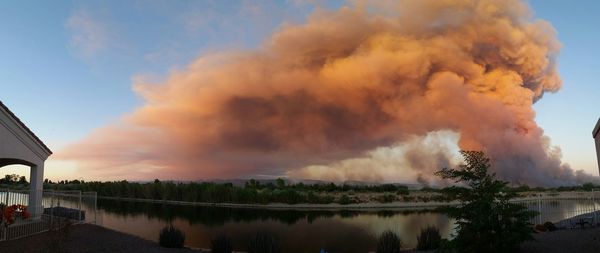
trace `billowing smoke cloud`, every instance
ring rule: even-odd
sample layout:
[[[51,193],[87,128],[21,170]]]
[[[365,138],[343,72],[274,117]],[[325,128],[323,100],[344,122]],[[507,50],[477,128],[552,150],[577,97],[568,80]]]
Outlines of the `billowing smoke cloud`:
[[[449,183],[441,180],[433,174],[441,168],[456,166],[459,162],[457,143],[459,135],[449,131],[437,131],[429,133],[425,136],[414,136],[403,142],[389,147],[381,147],[369,152],[363,157],[346,159],[326,165],[316,165],[308,166],[299,170],[295,170],[288,173],[292,178],[314,178],[325,179],[339,182],[354,181],[397,183],[418,183],[422,185],[444,185]]]
[[[163,84],[135,84],[135,91],[145,99],[145,105],[125,117],[121,122],[102,128],[80,142],[61,151],[58,158],[76,160],[81,168],[105,177],[132,176],[136,177],[203,178],[235,178],[262,175],[285,175],[330,179],[368,179],[379,180],[397,170],[362,168],[374,172],[371,176],[348,164],[398,146],[415,146],[412,142],[433,132],[446,131],[458,134],[458,148],[470,150],[485,150],[495,163],[495,171],[500,177],[519,183],[542,185],[568,184],[577,180],[577,174],[560,160],[560,151],[550,146],[548,139],[534,120],[536,114],[531,106],[547,92],[557,91],[562,85],[555,64],[560,45],[549,23],[533,19],[526,4],[517,0],[405,0],[386,4],[365,2],[334,11],[316,10],[303,25],[286,24],[270,37],[259,50],[247,52],[227,52],[202,56],[183,70],[172,73]],[[414,175],[413,180],[426,180],[435,166],[450,164],[452,157],[444,149],[425,145],[426,149],[405,149],[418,151],[401,155],[402,164]]]

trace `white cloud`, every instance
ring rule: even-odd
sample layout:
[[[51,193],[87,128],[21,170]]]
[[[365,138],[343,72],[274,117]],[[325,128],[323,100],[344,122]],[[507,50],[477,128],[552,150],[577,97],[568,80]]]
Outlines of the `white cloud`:
[[[111,36],[105,24],[104,24],[93,17],[90,12],[82,9],[80,9],[73,12],[66,22],[66,27],[70,33],[70,47],[82,56],[88,58],[96,55],[103,50],[107,49],[111,43]]]

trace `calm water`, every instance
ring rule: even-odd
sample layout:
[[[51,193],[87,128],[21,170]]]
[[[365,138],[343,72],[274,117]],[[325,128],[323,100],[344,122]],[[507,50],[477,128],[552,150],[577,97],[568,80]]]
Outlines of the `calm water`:
[[[150,240],[157,241],[160,229],[171,222],[186,233],[186,245],[201,248],[210,248],[210,239],[222,234],[229,236],[232,240],[235,250],[245,250],[249,240],[259,231],[269,232],[278,236],[283,245],[283,252],[318,252],[322,247],[330,252],[364,253],[375,249],[376,236],[389,229],[398,233],[407,247],[415,247],[417,233],[427,225],[439,227],[443,237],[447,237],[452,229],[452,222],[446,215],[434,212],[398,211],[303,211],[240,209],[209,207],[198,207],[100,200],[99,204],[103,226],[116,230],[136,235]]]
[[[98,218],[105,227],[157,241],[160,229],[171,223],[186,233],[186,245],[201,248],[210,248],[210,239],[225,234],[232,239],[235,250],[246,250],[247,242],[258,232],[269,232],[278,236],[283,246],[283,252],[317,252],[324,247],[328,252],[363,253],[375,250],[376,236],[387,230],[395,231],[401,238],[405,247],[410,248],[416,246],[416,237],[422,228],[433,226],[439,228],[443,238],[448,238],[454,229],[453,220],[442,213],[430,211],[307,211],[243,209],[212,207],[199,207],[105,200],[99,200],[98,206],[101,211]],[[548,221],[556,222],[576,215],[593,211],[600,206],[598,201],[582,200],[553,200],[540,202],[534,201],[526,205],[532,210],[542,209],[542,216],[534,218],[531,222]]]

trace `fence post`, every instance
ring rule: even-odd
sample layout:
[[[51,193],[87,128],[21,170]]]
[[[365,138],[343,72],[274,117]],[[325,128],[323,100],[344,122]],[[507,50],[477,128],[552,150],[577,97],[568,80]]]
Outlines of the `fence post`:
[[[50,230],[52,230],[54,225],[53,222],[54,204],[54,190],[50,190],[50,209],[49,213],[50,217]]]
[[[82,191],[79,191],[79,199],[78,206],[79,212],[78,223],[82,222],[81,221],[82,215]]]
[[[542,194],[540,192],[538,195],[538,219],[539,223],[537,224],[542,224],[542,213],[541,202],[541,198]]]
[[[8,200],[9,202],[9,197],[10,189],[8,188],[6,188],[5,202],[4,204],[8,206],[9,205]]]
[[[98,225],[97,218],[97,214],[98,210],[97,205],[97,192],[94,192],[94,224],[97,225]]]
[[[593,206],[594,219],[594,223],[596,223],[592,225],[596,226],[594,225],[598,224],[597,217],[596,209],[595,196],[595,189],[592,189],[592,196],[591,198]]]

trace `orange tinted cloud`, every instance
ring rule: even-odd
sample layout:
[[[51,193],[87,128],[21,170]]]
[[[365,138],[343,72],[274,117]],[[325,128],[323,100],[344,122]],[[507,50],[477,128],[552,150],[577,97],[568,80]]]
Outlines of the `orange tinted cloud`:
[[[145,99],[145,104],[115,124],[103,128],[58,153],[60,159],[75,160],[85,172],[104,176],[117,175],[139,178],[237,178],[262,174],[328,178],[329,173],[316,172],[308,167],[323,165],[325,169],[336,170],[336,162],[363,156],[365,152],[401,144],[432,132],[446,130],[459,133],[458,146],[463,149],[483,149],[494,159],[497,174],[508,180],[541,185],[553,185],[574,182],[577,178],[576,173],[560,161],[560,153],[549,145],[548,139],[534,120],[533,104],[547,92],[557,91],[562,85],[555,64],[560,45],[551,26],[546,22],[532,19],[526,4],[517,0],[463,0],[449,1],[427,0],[408,0],[383,4],[366,1],[334,11],[316,10],[305,24],[284,25],[256,51],[226,52],[201,56],[183,70],[172,73],[163,84],[135,84],[135,91]],[[413,160],[427,157],[411,156]]]

